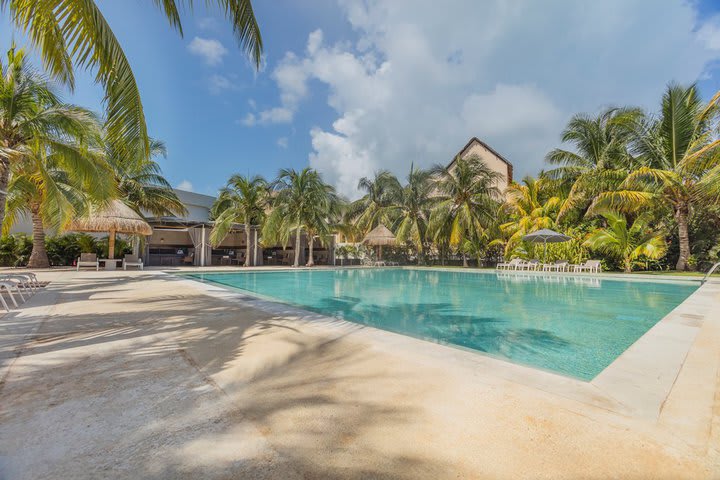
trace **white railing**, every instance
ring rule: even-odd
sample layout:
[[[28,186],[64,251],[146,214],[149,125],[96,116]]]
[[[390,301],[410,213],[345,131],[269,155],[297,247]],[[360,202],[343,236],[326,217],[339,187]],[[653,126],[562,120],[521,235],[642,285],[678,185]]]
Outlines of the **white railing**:
[[[715,270],[719,267],[720,267],[720,262],[718,262],[713,265],[703,278],[702,283],[705,283]]]

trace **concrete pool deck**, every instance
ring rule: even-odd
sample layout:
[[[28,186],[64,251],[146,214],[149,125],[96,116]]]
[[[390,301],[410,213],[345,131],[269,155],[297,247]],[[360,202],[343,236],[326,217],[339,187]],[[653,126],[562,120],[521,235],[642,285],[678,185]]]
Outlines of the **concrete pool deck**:
[[[0,318],[0,478],[437,478],[717,478],[720,467],[720,283],[707,283],[592,382],[582,382],[467,352],[304,312],[154,271],[137,272],[51,271],[38,274],[52,283],[20,309]]]

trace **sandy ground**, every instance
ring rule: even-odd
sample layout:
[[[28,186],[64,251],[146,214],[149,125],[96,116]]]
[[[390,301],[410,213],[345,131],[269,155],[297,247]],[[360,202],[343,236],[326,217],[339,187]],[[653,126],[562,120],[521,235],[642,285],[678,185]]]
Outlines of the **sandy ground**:
[[[188,282],[178,282],[153,272],[65,272],[42,273],[53,282],[17,312],[0,317],[0,479],[72,479],[391,478],[395,479],[486,478],[720,478],[719,434],[720,391],[716,372],[708,387],[707,376],[681,375],[677,381],[689,392],[697,388],[692,379],[702,378],[704,391],[710,389],[710,403],[674,391],[666,403],[678,413],[647,421],[499,377],[491,369],[459,370],[441,356],[450,348],[405,338],[418,348],[379,349],[360,328],[327,328],[287,313],[269,313],[244,303],[211,297]],[[720,344],[704,345],[708,353],[689,368],[718,370]],[[680,399],[689,398],[710,413],[698,428]],[[423,357],[423,350],[433,351],[432,362]]]

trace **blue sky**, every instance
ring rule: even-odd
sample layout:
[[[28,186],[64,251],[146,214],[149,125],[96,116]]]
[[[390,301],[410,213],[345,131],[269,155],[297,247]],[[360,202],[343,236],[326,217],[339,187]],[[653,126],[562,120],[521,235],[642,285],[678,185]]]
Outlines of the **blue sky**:
[[[447,162],[472,134],[481,137],[512,161],[519,175],[538,173],[545,152],[558,144],[559,133],[569,116],[578,111],[592,112],[611,104],[635,104],[652,110],[667,81],[698,82],[706,98],[720,88],[720,8],[711,1],[693,2],[670,0],[610,0],[606,2],[518,2],[455,0],[442,4],[428,0],[303,0],[254,1],[265,43],[265,61],[261,71],[256,73],[237,47],[230,28],[217,11],[205,9],[200,1],[192,15],[184,15],[184,39],[171,30],[160,12],[148,0],[98,1],[129,58],[140,86],[151,135],[167,142],[168,158],[160,162],[171,183],[212,195],[234,171],[273,177],[279,168],[312,165],[349,197],[358,178],[384,167],[404,176],[411,163],[422,166]],[[92,74],[79,74],[77,88],[67,99],[100,110],[101,89],[92,83]],[[4,49],[12,36],[23,41],[2,18],[0,40]]]

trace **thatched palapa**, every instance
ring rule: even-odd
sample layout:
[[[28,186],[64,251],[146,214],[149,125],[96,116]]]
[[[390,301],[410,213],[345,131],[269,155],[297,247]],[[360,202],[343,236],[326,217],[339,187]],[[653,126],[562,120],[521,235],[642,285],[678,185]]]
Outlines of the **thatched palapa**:
[[[115,233],[143,235],[152,235],[152,227],[134,211],[120,200],[113,200],[106,206],[90,212],[86,217],[76,219],[68,226],[68,230],[91,232],[109,232],[109,247],[108,258],[114,258]]]
[[[362,242],[368,245],[379,247],[378,256],[378,260],[382,260],[382,246],[396,245],[396,238],[388,228],[381,224],[380,224],[366,235]]]

